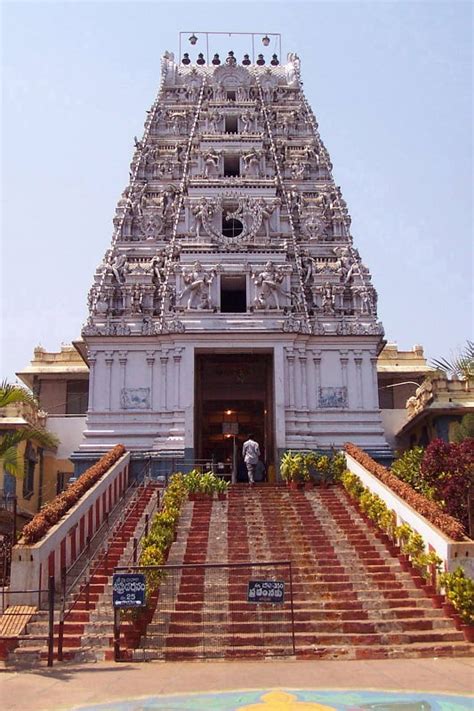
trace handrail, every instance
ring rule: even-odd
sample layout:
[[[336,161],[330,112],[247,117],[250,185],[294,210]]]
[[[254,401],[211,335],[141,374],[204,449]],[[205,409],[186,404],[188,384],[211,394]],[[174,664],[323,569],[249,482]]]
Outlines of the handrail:
[[[151,565],[143,565],[121,566],[113,568],[115,572],[128,570],[132,569],[137,570],[180,569],[198,568],[202,569],[223,568],[237,568],[260,567],[283,566],[288,566],[292,564],[291,560],[272,560],[268,561],[260,561],[256,562],[252,561],[243,562],[207,563],[191,563],[173,564]]]
[[[233,563],[229,562],[221,563],[201,563],[150,565],[136,565],[122,566],[114,568],[115,573],[120,571],[135,572],[156,571],[160,570],[164,572],[174,570],[180,570],[180,571],[192,569],[206,570],[211,569],[219,569],[272,568],[285,567],[288,571],[289,597],[291,636],[293,654],[296,654],[295,616],[294,601],[293,565],[291,560],[280,560],[276,561],[261,561],[257,562],[251,561]],[[114,658],[116,662],[121,661],[120,644],[120,616],[118,608],[114,608],[114,632],[113,636],[114,644]]]
[[[135,535],[133,539],[133,547],[132,552],[127,562],[130,563],[137,564],[142,548],[143,539],[148,535],[149,531],[150,520],[153,516],[160,506],[160,499],[158,490],[156,490],[154,500],[151,509],[146,512],[143,523],[139,525],[138,529],[141,529],[139,535]]]
[[[129,512],[125,519],[118,519],[110,529],[109,524],[110,518],[109,514],[101,529],[107,526],[108,534],[103,540],[101,545],[96,549],[95,554],[99,553],[99,557],[94,558],[95,569],[103,562],[104,558],[107,560],[108,556],[108,550],[111,536],[115,533],[115,531],[127,521],[131,512]],[[64,590],[66,597],[72,590],[86,570],[88,570],[87,578],[90,578],[90,566],[93,558],[88,557],[84,566],[79,574],[71,584],[68,589]],[[136,488],[136,492],[129,502],[129,506],[133,501],[133,511],[139,499],[138,493],[141,487],[147,485],[143,483]],[[87,586],[89,581],[88,580],[80,587],[73,605],[68,610],[66,616],[70,613],[82,591]],[[127,488],[126,494],[132,489],[136,487],[136,480]],[[125,497],[122,497],[118,503],[113,510],[114,512],[117,508],[119,503],[123,503]],[[88,548],[86,546],[86,553]]]
[[[66,594],[69,594],[72,589],[76,584],[86,569],[91,559],[91,547],[94,542],[99,539],[100,540],[104,530],[105,529],[109,530],[110,526],[110,518],[119,508],[123,503],[127,496],[137,485],[137,481],[135,478],[129,485],[122,495],[117,501],[111,510],[105,513],[105,517],[104,521],[91,538],[87,538],[87,544],[85,549],[71,565],[62,572],[62,576],[65,576],[66,580],[69,573],[78,566],[78,564],[83,556],[85,557],[85,563],[84,565],[66,590]],[[93,556],[100,548],[100,544],[92,554]]]
[[[110,512],[107,516],[105,521],[95,534],[94,539],[107,526],[107,534],[94,553],[94,561],[90,555],[90,541],[88,541],[85,551],[86,561],[80,572],[71,585],[67,589],[67,571],[62,575],[61,588],[61,600],[58,641],[58,659],[62,661],[62,648],[64,623],[73,611],[83,592],[85,591],[87,609],[89,605],[89,597],[91,572],[99,567],[104,561],[107,567],[110,542],[117,529],[125,525],[134,512],[141,499],[140,493],[148,485],[150,478],[149,474],[150,462],[147,461],[141,473],[146,472],[142,480],[140,475],[134,479],[111,511],[117,511],[119,505],[123,505],[127,495],[133,488],[137,489],[129,501],[125,518],[118,518],[110,529]],[[70,605],[67,608],[67,598],[86,571],[86,579],[78,588]],[[90,567],[93,562],[94,568]]]

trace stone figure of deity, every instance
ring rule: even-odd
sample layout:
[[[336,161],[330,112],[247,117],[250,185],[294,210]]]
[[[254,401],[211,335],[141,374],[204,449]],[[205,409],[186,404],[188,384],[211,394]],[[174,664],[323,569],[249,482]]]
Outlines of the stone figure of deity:
[[[323,289],[321,305],[323,312],[328,313],[334,313],[335,309],[335,297],[332,285],[327,281]]]
[[[243,156],[244,166],[244,171],[246,176],[260,177],[260,154],[254,150],[249,153]]]
[[[219,164],[219,155],[215,152],[209,151],[203,156],[204,162],[204,174],[206,178],[213,177],[217,177],[219,172],[218,168]]]
[[[194,229],[197,240],[201,238],[201,230],[205,228],[205,222],[211,218],[213,214],[213,208],[205,198],[201,198],[197,205],[192,209],[192,213],[194,217],[195,221]]]
[[[251,131],[252,127],[253,120],[251,112],[247,109],[240,117],[240,133],[245,134]]]
[[[262,220],[262,224],[264,228],[265,232],[266,240],[270,239],[270,224],[271,216],[275,208],[275,205],[270,205],[261,197],[258,202],[259,207]]]
[[[128,270],[128,263],[126,255],[122,254],[118,254],[113,260],[110,264],[109,268],[112,273],[113,277],[118,284],[124,284],[126,279],[126,274]]]
[[[209,290],[216,273],[215,268],[210,271],[205,271],[199,261],[195,262],[189,271],[183,270],[183,279],[185,286],[182,291],[178,294],[178,302],[187,297],[185,309],[189,310],[195,308],[204,309],[208,309],[212,308]]]
[[[282,307],[280,301],[282,297],[285,299],[290,295],[283,289],[282,284],[285,276],[282,269],[275,266],[272,261],[268,261],[261,272],[252,274],[252,278],[257,290],[257,295],[254,301],[255,308],[261,309],[272,308],[272,303],[274,303],[274,307],[279,310]]]

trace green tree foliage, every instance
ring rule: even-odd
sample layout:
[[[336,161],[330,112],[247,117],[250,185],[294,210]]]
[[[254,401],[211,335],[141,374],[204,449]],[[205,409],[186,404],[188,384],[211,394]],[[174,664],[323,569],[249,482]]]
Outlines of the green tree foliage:
[[[414,490],[427,496],[433,499],[433,488],[420,476],[420,470],[424,454],[424,447],[417,446],[404,452],[396,459],[392,465],[392,472],[399,478],[411,486]]]
[[[456,377],[462,380],[469,380],[474,379],[474,342],[468,340],[463,349],[457,354],[453,356],[451,360],[444,358],[432,360],[432,365],[438,370]]]
[[[30,426],[21,429],[8,432],[0,436],[0,460],[5,471],[14,476],[21,478],[24,474],[24,461],[22,456],[19,456],[18,447],[20,443],[32,440],[41,447],[48,449],[52,449],[58,446],[58,439],[46,430],[38,427]],[[4,380],[0,384],[0,409],[12,404],[25,403],[37,408],[37,402],[33,396],[27,389],[17,385],[13,385]]]
[[[474,413],[468,413],[463,416],[460,422],[456,424],[453,428],[453,438],[454,442],[458,443],[462,442],[467,439],[474,439]]]

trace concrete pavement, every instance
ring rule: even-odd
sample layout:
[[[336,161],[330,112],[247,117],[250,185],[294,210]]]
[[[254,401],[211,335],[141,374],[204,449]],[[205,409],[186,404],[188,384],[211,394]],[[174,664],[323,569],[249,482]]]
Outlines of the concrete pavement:
[[[3,711],[59,711],[82,705],[93,706],[100,703],[150,696],[233,690],[269,689],[381,689],[395,691],[421,691],[429,693],[443,692],[465,696],[474,693],[474,658],[439,658],[429,659],[343,661],[305,661],[285,660],[258,662],[243,661],[227,662],[163,662],[132,664],[101,663],[80,665],[56,664],[53,668],[18,672],[5,670],[0,675],[0,706]]]

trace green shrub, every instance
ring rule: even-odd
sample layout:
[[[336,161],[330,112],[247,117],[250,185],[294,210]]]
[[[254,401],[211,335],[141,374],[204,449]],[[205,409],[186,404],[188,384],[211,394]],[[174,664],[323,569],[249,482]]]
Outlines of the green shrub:
[[[412,486],[415,490],[424,493],[422,483],[420,477],[420,468],[424,453],[424,448],[420,446],[416,446],[406,451],[399,455],[392,465],[391,470],[398,478]]]
[[[280,466],[280,472],[283,479],[288,482],[301,481],[309,480],[309,474],[306,457],[303,453],[299,452],[292,453],[291,449],[282,455]]]
[[[440,583],[444,589],[447,597],[466,624],[474,625],[474,582],[471,578],[467,577],[462,567],[458,567],[454,572],[441,574],[440,579]]]
[[[211,496],[215,493],[224,493],[227,491],[229,484],[225,482],[219,477],[215,475],[210,471],[203,473],[196,469],[183,476],[183,480],[184,486],[188,494],[197,494],[199,493]]]
[[[341,476],[341,481],[345,489],[351,498],[358,500],[365,490],[365,488],[358,477],[347,469]]]

